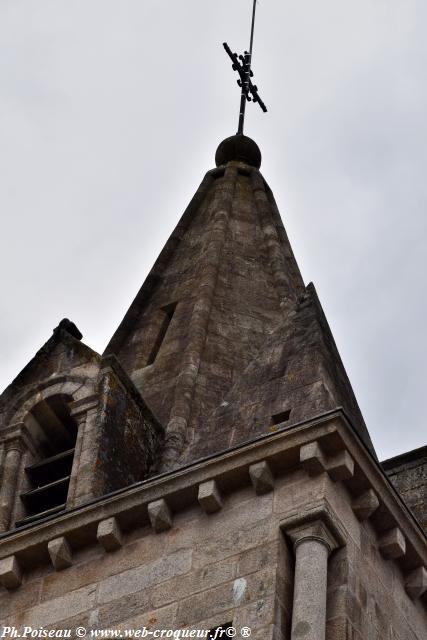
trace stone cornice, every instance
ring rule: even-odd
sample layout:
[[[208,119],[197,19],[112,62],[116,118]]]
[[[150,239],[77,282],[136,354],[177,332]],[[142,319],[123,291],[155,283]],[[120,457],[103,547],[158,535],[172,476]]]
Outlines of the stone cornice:
[[[198,503],[199,485],[214,479],[219,493],[226,495],[251,484],[250,467],[262,461],[267,463],[273,479],[303,466],[301,460],[301,449],[312,443],[317,443],[313,450],[318,451],[322,461],[318,471],[328,474],[332,481],[345,485],[354,501],[354,510],[359,519],[369,518],[380,539],[389,531],[399,528],[406,543],[406,551],[398,560],[403,571],[412,571],[420,566],[427,567],[427,549],[426,538],[416,521],[399,497],[385,474],[352,429],[340,410],[263,437],[236,448],[194,463],[187,467],[154,477],[76,508],[0,536],[0,559],[15,555],[23,568],[33,566],[46,557],[48,542],[62,536],[76,549],[91,544],[97,544],[96,530],[99,523],[109,518],[115,518],[123,531],[135,527],[150,526],[149,504],[163,499],[172,515]],[[341,529],[323,513],[321,520],[330,528],[337,543],[342,544]],[[368,508],[361,508],[357,498],[368,493]],[[373,504],[372,497],[378,496],[379,507]]]

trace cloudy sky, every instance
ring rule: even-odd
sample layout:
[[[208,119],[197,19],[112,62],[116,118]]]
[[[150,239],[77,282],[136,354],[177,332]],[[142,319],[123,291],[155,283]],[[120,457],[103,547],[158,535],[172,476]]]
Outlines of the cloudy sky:
[[[0,0],[0,259],[1,265],[0,388],[5,388],[47,338],[62,317],[69,317],[79,326],[87,344],[101,353],[206,171],[211,168],[217,143],[236,130],[239,95],[234,76],[221,44],[225,39],[235,51],[247,48],[252,0]],[[306,282],[315,283],[380,458],[385,458],[426,443],[425,397],[427,353],[426,318],[427,210],[426,39],[427,3],[422,0],[260,0],[254,55],[255,80],[270,111],[267,115],[249,104],[246,132],[258,142],[263,154],[262,171],[274,192]]]

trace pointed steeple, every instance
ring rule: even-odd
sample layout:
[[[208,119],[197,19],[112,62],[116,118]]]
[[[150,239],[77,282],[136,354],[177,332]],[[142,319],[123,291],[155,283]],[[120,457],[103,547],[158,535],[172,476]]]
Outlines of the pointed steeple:
[[[239,444],[283,426],[287,427],[338,407],[343,407],[355,428],[372,452],[372,445],[336,347],[312,285],[305,287],[271,191],[260,172],[261,154],[255,142],[245,136],[237,135],[222,141],[216,153],[216,168],[208,172],[105,351],[115,354],[149,406],[166,429],[166,439],[161,468],[167,469]]]

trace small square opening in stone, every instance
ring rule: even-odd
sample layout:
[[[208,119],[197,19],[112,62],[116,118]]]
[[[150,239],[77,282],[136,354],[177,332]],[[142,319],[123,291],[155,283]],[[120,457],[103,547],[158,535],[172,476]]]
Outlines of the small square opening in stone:
[[[272,425],[277,425],[284,422],[288,421],[290,417],[291,411],[290,409],[289,409],[273,415],[272,418]]]

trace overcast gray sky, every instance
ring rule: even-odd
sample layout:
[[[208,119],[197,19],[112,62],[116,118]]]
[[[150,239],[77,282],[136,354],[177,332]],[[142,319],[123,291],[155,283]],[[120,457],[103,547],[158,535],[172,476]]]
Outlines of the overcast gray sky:
[[[247,48],[252,0],[0,0],[0,209],[2,220],[0,255],[2,280],[0,338],[0,390],[6,386],[48,338],[61,317],[69,317],[78,325],[88,345],[102,352],[207,169],[213,168],[215,148],[224,137],[235,133],[239,98],[235,77],[221,44],[225,39],[235,51]],[[304,278],[315,283],[380,459],[426,444],[425,397],[427,351],[426,322],[427,160],[426,127],[427,3],[423,0],[260,0],[254,55],[255,79],[270,112],[266,115],[249,104],[246,132],[258,142],[263,154],[262,172],[273,189]]]

